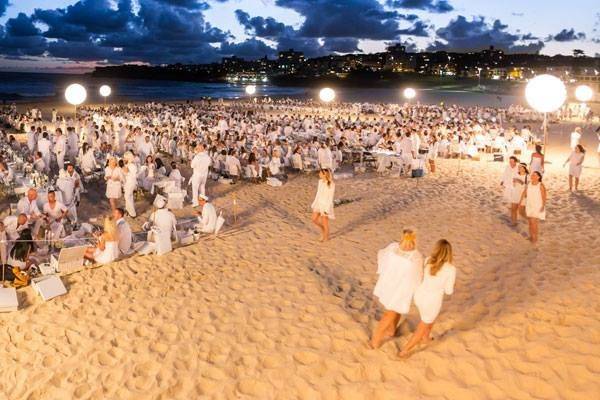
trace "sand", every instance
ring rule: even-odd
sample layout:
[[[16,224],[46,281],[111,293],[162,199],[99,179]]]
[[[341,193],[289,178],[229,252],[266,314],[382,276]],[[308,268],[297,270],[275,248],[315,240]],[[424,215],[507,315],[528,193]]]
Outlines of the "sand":
[[[461,161],[440,159],[438,173],[420,180],[362,175],[337,182],[336,198],[354,200],[337,208],[330,243],[319,244],[317,231],[311,226],[309,209],[318,183],[314,175],[295,175],[283,188],[246,184],[229,186],[211,183],[209,189],[217,207],[225,210],[228,221],[223,237],[207,239],[164,256],[136,257],[64,278],[69,294],[45,303],[28,288],[19,291],[21,310],[0,316],[0,398],[16,399],[253,399],[594,399],[600,395],[600,251],[600,171],[592,153],[583,171],[582,192],[569,194],[564,169],[553,161],[544,179],[549,192],[548,219],[541,225],[540,243],[535,248],[526,239],[527,225],[521,220],[517,229],[510,227],[498,184],[503,164],[486,161]],[[382,309],[372,297],[378,250],[397,238],[405,226],[417,229],[419,250],[428,254],[437,238],[446,238],[454,245],[458,274],[455,294],[447,299],[434,330],[435,342],[402,362],[395,356],[419,320],[414,306],[393,339],[375,352],[364,345]],[[93,189],[82,205],[82,211],[99,214],[108,209],[106,202],[93,201],[103,192]],[[232,201],[235,194],[239,205],[237,223],[233,224]],[[148,214],[148,202],[138,204],[143,216]]]

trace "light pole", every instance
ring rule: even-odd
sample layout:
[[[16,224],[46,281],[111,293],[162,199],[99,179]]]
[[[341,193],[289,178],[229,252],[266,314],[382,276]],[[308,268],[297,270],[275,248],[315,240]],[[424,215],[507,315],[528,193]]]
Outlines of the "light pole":
[[[548,132],[548,121],[547,114],[558,110],[565,102],[567,95],[566,87],[560,79],[552,75],[543,74],[533,78],[527,85],[525,92],[526,100],[533,109],[544,114],[543,126],[544,140],[544,150],[547,154]]]
[[[480,67],[477,68],[478,72],[478,88],[481,89],[481,74],[482,68]]]
[[[83,103],[87,96],[87,92],[85,88],[80,84],[75,83],[68,86],[65,91],[65,97],[68,103],[69,103],[75,107],[75,120],[77,117],[77,106]]]

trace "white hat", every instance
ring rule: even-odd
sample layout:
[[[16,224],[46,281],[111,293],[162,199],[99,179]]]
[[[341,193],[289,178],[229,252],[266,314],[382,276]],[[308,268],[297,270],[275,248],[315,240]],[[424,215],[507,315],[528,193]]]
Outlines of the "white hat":
[[[206,201],[209,201],[209,197],[203,194],[200,194],[198,197]]]
[[[157,195],[155,198],[154,203],[153,201],[154,206],[160,209],[165,207],[167,203],[167,199],[163,196],[161,195]]]

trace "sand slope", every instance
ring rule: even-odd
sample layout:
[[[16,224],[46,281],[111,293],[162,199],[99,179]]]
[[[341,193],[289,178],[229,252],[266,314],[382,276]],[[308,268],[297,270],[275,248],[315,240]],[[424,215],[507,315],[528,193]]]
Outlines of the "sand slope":
[[[107,398],[130,399],[252,398],[271,399],[593,399],[600,395],[600,286],[600,228],[600,170],[585,168],[582,194],[569,195],[564,178],[565,170],[553,164],[545,182],[549,190],[548,220],[542,225],[540,245],[534,249],[525,238],[526,226],[523,221],[517,230],[508,226],[498,187],[502,164],[487,162],[462,162],[459,175],[456,160],[442,161],[441,172],[420,181],[369,176],[337,181],[337,197],[356,200],[337,207],[330,244],[319,244],[307,210],[316,190],[315,176],[296,176],[282,189],[263,185],[211,186],[219,207],[230,207],[233,192],[241,203],[239,224],[221,239],[204,241],[162,257],[138,257],[66,278],[70,294],[44,304],[29,289],[19,292],[24,306],[18,313],[0,315],[1,392],[11,399]],[[428,253],[436,240],[444,236],[454,244],[459,274],[454,296],[447,300],[435,332],[437,342],[403,362],[394,357],[419,319],[414,308],[395,339],[375,352],[364,347],[379,309],[371,294],[375,279],[376,251],[396,238],[402,227],[417,228],[421,252]]]

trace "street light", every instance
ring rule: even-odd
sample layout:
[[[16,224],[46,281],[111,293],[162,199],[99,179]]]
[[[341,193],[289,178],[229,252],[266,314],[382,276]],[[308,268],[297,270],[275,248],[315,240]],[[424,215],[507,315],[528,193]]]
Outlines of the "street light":
[[[255,94],[256,92],[256,86],[254,85],[247,85],[245,88],[245,90],[246,94],[251,96]]]
[[[582,102],[583,103],[589,102],[593,97],[593,92],[592,88],[586,85],[581,85],[576,88],[575,95],[578,101]]]
[[[415,89],[411,88],[406,88],[403,92],[404,97],[410,102],[410,101],[416,97],[417,93],[416,93]]]
[[[68,103],[75,106],[75,118],[77,111],[77,106],[83,103],[87,96],[87,92],[85,88],[80,84],[72,84],[67,87],[65,91],[65,97]]]
[[[327,87],[320,90],[319,95],[320,100],[326,103],[328,103],[334,100],[336,95],[334,90],[330,88]]]
[[[548,133],[547,124],[547,113],[554,112],[560,108],[564,103],[567,96],[567,91],[563,82],[558,78],[552,75],[544,74],[533,78],[527,85],[525,92],[525,96],[527,101],[532,108],[537,111],[544,114],[543,130],[544,132],[544,148],[547,152]]]
[[[99,89],[100,96],[101,95],[104,99],[105,104],[106,104],[106,100],[109,95],[110,97],[110,95],[112,91],[110,86],[106,85],[102,85]]]

